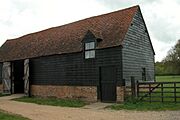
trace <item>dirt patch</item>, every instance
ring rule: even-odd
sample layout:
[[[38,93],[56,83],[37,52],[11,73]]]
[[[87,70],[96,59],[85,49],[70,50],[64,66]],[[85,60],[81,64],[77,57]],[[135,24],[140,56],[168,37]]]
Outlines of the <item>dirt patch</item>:
[[[108,106],[112,105],[112,103],[108,103],[96,102],[97,103],[92,103],[81,108],[87,109],[98,110],[102,110],[106,108]]]

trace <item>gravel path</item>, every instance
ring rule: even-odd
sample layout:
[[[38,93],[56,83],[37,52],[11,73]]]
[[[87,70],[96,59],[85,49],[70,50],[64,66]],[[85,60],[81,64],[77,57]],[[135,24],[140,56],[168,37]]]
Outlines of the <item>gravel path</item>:
[[[0,98],[0,109],[11,112],[12,113],[19,114],[25,117],[27,117],[33,120],[180,120],[180,111],[169,111],[155,112],[151,112],[129,111],[123,110],[119,111],[96,109],[86,108],[74,108],[62,107],[58,107],[42,105],[38,105],[30,103],[26,103],[13,101],[8,100],[9,98],[8,99],[4,99]]]

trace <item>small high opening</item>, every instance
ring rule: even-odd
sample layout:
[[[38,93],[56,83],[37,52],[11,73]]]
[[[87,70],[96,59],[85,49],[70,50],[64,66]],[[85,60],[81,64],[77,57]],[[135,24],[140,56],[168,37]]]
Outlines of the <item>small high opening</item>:
[[[14,84],[14,93],[24,93],[24,79],[23,81],[24,73],[24,61],[22,60],[17,60],[19,61],[14,61],[13,64],[13,70]]]

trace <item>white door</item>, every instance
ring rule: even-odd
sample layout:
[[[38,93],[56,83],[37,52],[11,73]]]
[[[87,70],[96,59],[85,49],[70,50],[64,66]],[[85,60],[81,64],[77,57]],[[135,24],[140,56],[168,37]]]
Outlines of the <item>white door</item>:
[[[29,96],[29,59],[25,59],[27,60],[24,60],[24,91],[25,95]]]
[[[7,94],[11,94],[11,63],[9,62],[4,62],[3,64],[2,73],[2,77],[3,89],[3,93]]]

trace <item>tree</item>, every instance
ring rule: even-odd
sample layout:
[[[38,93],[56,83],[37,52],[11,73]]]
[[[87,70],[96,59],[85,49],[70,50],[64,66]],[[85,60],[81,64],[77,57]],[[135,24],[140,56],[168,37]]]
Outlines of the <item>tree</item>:
[[[180,40],[178,40],[175,46],[171,48],[168,52],[167,56],[160,62],[156,63],[155,67],[156,71],[156,74],[161,75],[168,75],[166,74],[170,75],[168,74],[175,75],[180,74]]]
[[[180,40],[178,40],[178,41],[174,47],[169,50],[168,54],[163,61],[165,62],[169,61],[174,62],[178,62],[180,59]]]
[[[156,75],[163,75],[164,73],[164,64],[161,62],[157,62],[156,61],[155,66]]]

